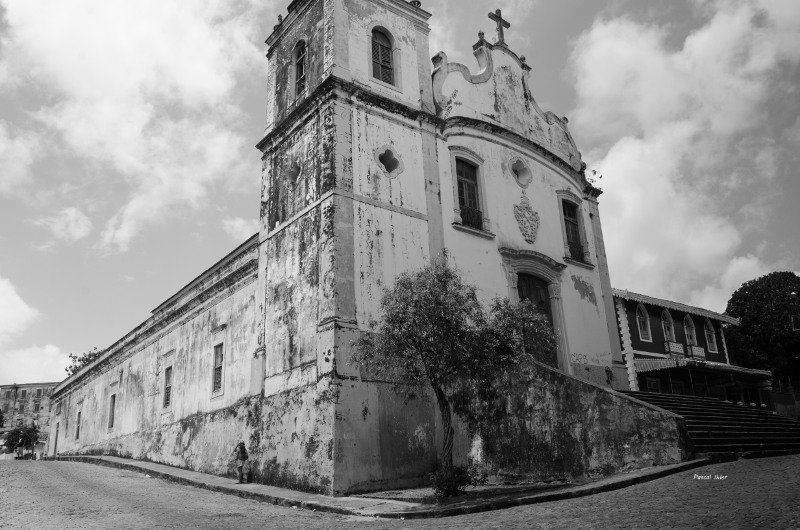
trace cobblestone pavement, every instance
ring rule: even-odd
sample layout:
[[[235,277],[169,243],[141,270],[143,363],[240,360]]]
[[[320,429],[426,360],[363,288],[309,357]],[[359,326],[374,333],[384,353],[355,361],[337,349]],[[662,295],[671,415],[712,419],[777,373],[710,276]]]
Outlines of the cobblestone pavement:
[[[281,507],[147,477],[142,473],[80,463],[13,461],[0,461],[0,528],[28,529],[185,528],[199,529],[300,528],[429,529],[460,530],[484,528],[502,529],[631,528],[717,528],[800,529],[800,455],[747,460],[712,465],[623,489],[581,498],[448,518],[400,521],[342,516]],[[709,480],[694,478],[711,475]],[[714,480],[715,474],[727,478]]]

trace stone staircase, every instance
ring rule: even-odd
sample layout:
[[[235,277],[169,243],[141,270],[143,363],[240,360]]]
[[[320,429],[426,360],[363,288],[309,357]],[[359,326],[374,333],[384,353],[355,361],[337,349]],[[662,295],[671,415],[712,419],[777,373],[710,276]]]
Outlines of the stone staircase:
[[[800,453],[800,421],[795,421],[775,414],[768,410],[737,405],[719,399],[680,395],[643,392],[623,392],[628,395],[684,417],[688,434],[697,455],[720,456],[734,454],[749,454],[753,456],[771,456],[796,453]]]

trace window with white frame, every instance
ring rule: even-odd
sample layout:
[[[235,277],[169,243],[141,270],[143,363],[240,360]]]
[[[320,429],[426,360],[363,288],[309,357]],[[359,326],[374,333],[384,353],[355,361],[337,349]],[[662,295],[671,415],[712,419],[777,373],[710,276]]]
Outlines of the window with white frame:
[[[661,318],[662,328],[664,335],[666,341],[675,342],[675,338],[673,322],[672,317],[666,309],[662,311]]]
[[[223,388],[223,365],[224,355],[223,344],[219,344],[214,347],[213,370],[212,393],[221,393]]]
[[[172,389],[172,378],[173,366],[168,366],[170,367],[165,368],[164,375],[164,393],[163,406],[164,408],[169,407],[171,403]]]
[[[715,330],[712,323],[710,319],[706,319],[704,327],[706,342],[709,351],[715,353],[718,351],[717,348]]]
[[[636,314],[637,328],[638,326],[640,340],[647,342],[652,342],[651,330],[650,328],[649,315],[645,307],[641,304],[639,304],[636,310]]]
[[[697,346],[697,342],[696,331],[693,321],[689,315],[685,315],[684,320],[684,330],[686,336],[687,344],[691,346]]]
[[[457,158],[456,163],[457,184],[458,192],[458,200],[462,224],[465,226],[479,230],[483,230],[483,214],[480,208],[478,177],[478,171],[477,166],[463,159]]]
[[[590,264],[589,259],[588,245],[583,224],[581,209],[581,198],[575,193],[568,189],[565,189],[556,191],[560,213],[562,218],[562,234],[564,239],[565,257],[572,260],[583,263]]]
[[[375,28],[372,32],[372,77],[383,82],[391,85],[395,85],[395,67],[394,63],[392,41],[388,34],[383,30]]]

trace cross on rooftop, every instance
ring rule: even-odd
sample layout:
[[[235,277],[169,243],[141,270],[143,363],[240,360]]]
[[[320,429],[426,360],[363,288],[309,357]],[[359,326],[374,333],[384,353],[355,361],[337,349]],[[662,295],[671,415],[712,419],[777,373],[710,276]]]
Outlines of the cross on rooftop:
[[[504,45],[504,33],[503,28],[510,28],[510,23],[502,18],[502,14],[500,9],[498,9],[493,13],[489,12],[488,16],[491,20],[497,23],[498,40],[497,44]]]

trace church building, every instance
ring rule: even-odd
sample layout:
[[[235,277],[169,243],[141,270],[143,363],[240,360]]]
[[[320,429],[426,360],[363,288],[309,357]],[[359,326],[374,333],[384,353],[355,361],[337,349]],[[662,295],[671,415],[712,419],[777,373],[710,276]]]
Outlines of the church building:
[[[443,434],[435,403],[424,397],[404,401],[391,392],[389,383],[359,372],[350,362],[351,344],[378,314],[381,295],[399,273],[423,267],[444,251],[486,303],[496,297],[529,298],[548,315],[557,337],[557,356],[541,365],[541,377],[527,388],[509,389],[509,403],[530,415],[498,427],[494,438],[479,439],[459,422],[454,452],[457,462],[482,461],[497,475],[521,477],[604,475],[624,469],[679,462],[688,456],[681,418],[613,391],[631,389],[620,342],[598,208],[599,190],[587,181],[581,156],[564,119],[539,108],[530,90],[531,67],[505,40],[511,26],[500,11],[488,14],[498,34],[491,42],[477,32],[472,66],[450,62],[445,52],[429,53],[429,14],[417,0],[294,0],[267,40],[266,128],[257,146],[263,160],[259,232],[159,306],[148,320],[107,349],[102,357],[55,388],[50,454],[117,454],[218,474],[232,474],[231,451],[239,438],[246,439],[255,480],[286,487],[337,494],[419,484],[436,464]]]

